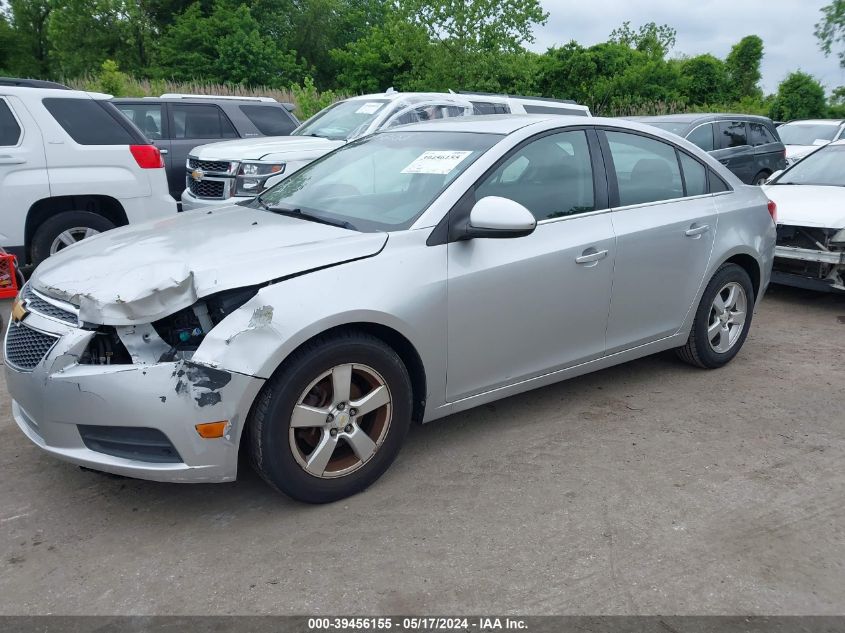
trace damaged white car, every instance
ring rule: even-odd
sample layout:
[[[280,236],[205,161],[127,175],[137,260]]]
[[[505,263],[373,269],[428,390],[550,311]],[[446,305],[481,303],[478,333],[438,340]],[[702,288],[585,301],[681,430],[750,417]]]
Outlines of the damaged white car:
[[[774,176],[764,188],[768,197],[778,204],[777,242],[773,274],[773,282],[821,291],[845,293],[845,141],[837,141],[819,149],[785,171]]]
[[[425,422],[527,390],[674,347],[689,363],[713,369],[730,361],[744,345],[755,307],[768,285],[774,242],[773,207],[758,188],[748,187],[707,154],[678,137],[638,123],[550,115],[546,117],[471,117],[410,125],[356,140],[307,166],[246,205],[184,214],[154,223],[115,230],[74,245],[39,266],[15,304],[5,341],[5,363],[14,419],[30,440],[56,457],[97,470],[160,481],[225,482],[236,478],[239,450],[244,450],[265,481],[300,501],[327,502],[355,493],[375,481],[396,457],[412,420]]]

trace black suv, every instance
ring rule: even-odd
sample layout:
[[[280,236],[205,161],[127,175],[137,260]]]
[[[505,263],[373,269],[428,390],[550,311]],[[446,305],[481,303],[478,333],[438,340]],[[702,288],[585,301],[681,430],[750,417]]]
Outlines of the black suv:
[[[630,118],[679,135],[711,154],[746,184],[762,185],[772,173],[787,167],[785,148],[772,121],[763,116],[729,114],[680,114],[662,116],[634,117]]]
[[[294,106],[289,103],[281,103],[267,97],[238,97],[167,94],[158,97],[132,98],[113,98],[114,105],[137,126],[161,151],[165,159],[169,190],[172,196],[178,200],[185,187],[185,167],[188,154],[195,146],[226,140],[265,136],[286,136],[300,124],[292,112]]]

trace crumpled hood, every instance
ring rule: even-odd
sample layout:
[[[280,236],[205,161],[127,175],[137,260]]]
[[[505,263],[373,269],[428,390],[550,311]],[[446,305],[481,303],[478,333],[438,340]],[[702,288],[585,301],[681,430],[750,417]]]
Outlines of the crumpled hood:
[[[292,158],[302,155],[318,157],[345,144],[346,141],[307,136],[283,136],[281,137],[262,137],[219,142],[199,146],[191,150],[190,154],[202,160],[221,161],[259,160],[269,155],[290,154]]]
[[[168,219],[115,229],[80,242],[45,260],[35,271],[30,282],[39,292],[78,305],[82,321],[99,324],[126,325],[152,322],[193,304],[197,299],[220,291],[257,284],[340,263],[374,255],[383,248],[388,238],[387,233],[363,233],[244,207],[232,206],[208,212],[185,212]]]
[[[845,187],[802,185],[773,185],[764,185],[763,189],[768,198],[774,201],[777,205],[778,224],[840,229],[845,227]]]

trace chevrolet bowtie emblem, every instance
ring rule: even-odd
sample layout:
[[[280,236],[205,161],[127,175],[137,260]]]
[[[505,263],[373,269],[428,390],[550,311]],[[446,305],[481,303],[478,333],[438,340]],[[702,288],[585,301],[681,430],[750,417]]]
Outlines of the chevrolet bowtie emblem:
[[[199,182],[202,180],[205,174],[204,173],[201,169],[196,169],[191,172],[191,176],[194,181]]]
[[[15,299],[12,306],[11,315],[12,321],[15,323],[19,323],[27,316],[28,312],[23,305],[20,299]]]

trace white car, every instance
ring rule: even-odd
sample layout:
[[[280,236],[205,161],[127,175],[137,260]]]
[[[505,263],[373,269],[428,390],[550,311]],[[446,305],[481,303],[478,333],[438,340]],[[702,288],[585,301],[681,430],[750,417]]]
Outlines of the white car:
[[[772,282],[830,292],[845,292],[845,140],[831,143],[818,149],[788,169],[775,175],[764,188],[766,195],[778,205],[777,241]]]
[[[184,210],[219,207],[248,200],[307,164],[350,141],[381,129],[417,122],[458,116],[504,114],[552,114],[590,116],[589,108],[570,101],[543,98],[467,93],[402,93],[391,90],[384,93],[364,95],[337,102],[316,114],[287,136],[227,141],[198,146],[189,153],[186,165],[186,187],[181,197]]]
[[[19,80],[17,85],[0,85],[0,197],[2,201],[0,225],[0,246],[17,255],[20,263],[35,264],[86,237],[122,225],[176,215],[177,203],[169,194],[161,153],[110,103],[111,95],[44,87],[42,82]]]
[[[786,155],[788,164],[793,164],[812,152],[819,147],[843,138],[845,131],[845,121],[837,119],[817,119],[792,121],[779,126],[777,130],[786,148]]]

